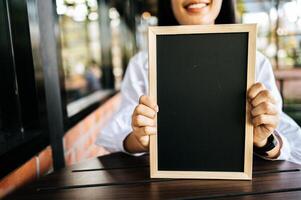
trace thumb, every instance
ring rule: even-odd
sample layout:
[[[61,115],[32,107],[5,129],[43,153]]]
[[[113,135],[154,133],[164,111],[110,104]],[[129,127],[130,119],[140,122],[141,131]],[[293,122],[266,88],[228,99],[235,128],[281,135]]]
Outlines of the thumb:
[[[141,136],[139,140],[140,142],[143,146],[148,147],[149,145],[149,136],[142,136],[142,138]]]

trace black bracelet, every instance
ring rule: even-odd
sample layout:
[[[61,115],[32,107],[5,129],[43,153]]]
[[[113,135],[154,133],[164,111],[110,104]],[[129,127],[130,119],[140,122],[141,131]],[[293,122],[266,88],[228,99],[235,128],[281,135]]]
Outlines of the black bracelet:
[[[273,149],[277,146],[278,143],[276,139],[273,134],[272,134],[268,137],[267,142],[263,147],[258,147],[254,146],[254,152],[258,154],[263,156],[267,156],[268,155],[267,152],[271,151]]]

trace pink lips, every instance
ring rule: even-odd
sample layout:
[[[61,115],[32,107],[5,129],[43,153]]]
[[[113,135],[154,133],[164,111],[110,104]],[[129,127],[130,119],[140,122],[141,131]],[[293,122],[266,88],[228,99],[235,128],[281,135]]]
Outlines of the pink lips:
[[[208,1],[193,1],[191,2],[190,2],[183,7],[189,12],[192,13],[197,13],[201,12],[208,7],[209,3]]]

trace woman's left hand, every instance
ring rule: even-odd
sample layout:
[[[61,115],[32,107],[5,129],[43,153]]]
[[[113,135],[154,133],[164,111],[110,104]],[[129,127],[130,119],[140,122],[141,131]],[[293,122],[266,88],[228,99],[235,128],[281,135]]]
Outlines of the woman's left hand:
[[[251,105],[251,119],[254,127],[253,142],[255,146],[260,147],[264,146],[267,142],[267,138],[274,132],[279,123],[279,112],[276,105],[277,104],[276,99],[272,96],[271,92],[266,89],[262,83],[256,83],[252,85],[248,92],[248,99]]]

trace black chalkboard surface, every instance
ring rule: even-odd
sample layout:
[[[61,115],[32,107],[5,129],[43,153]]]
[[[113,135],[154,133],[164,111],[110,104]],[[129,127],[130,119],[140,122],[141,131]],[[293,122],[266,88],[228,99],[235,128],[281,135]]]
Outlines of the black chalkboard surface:
[[[255,45],[255,25],[210,25],[204,26],[150,27],[149,33],[150,96],[156,97],[160,110],[157,117],[158,134],[151,137],[150,151],[151,167],[151,178],[206,178],[229,179],[252,179],[252,127],[248,120],[248,106],[246,100],[247,89],[254,81]]]

